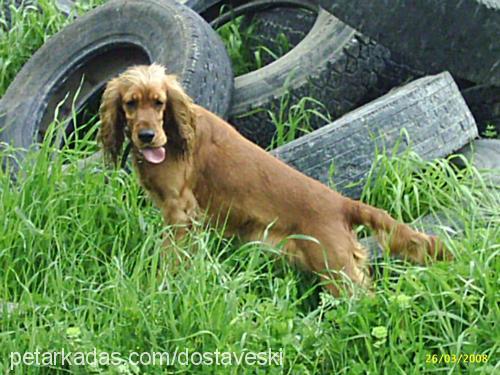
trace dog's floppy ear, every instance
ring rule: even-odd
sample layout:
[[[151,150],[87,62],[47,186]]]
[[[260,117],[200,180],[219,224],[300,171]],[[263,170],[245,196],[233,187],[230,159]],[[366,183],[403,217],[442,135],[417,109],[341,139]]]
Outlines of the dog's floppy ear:
[[[193,100],[186,94],[174,75],[165,75],[165,81],[167,100],[164,122],[164,128],[170,142],[183,154],[190,154],[194,147],[196,122],[195,124],[195,114]]]
[[[101,128],[99,133],[98,140],[102,145],[105,158],[107,161],[117,165],[119,156],[121,152],[124,139],[125,118],[121,104],[121,98],[119,90],[120,84],[120,78],[118,77],[108,82],[101,100],[100,111]]]

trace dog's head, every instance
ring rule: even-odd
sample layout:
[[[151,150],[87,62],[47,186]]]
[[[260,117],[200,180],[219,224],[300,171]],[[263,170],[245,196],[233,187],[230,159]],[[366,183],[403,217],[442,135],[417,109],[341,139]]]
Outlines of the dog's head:
[[[146,66],[133,66],[120,75],[108,82],[102,98],[100,110],[101,127],[99,138],[107,159],[116,164],[121,151],[125,136],[129,137],[134,147],[143,157],[145,161],[155,164],[161,163],[165,160],[166,152],[171,152],[177,155],[183,155],[191,151],[194,142],[195,118],[192,100],[187,95],[173,75],[167,75],[164,68],[156,64]]]

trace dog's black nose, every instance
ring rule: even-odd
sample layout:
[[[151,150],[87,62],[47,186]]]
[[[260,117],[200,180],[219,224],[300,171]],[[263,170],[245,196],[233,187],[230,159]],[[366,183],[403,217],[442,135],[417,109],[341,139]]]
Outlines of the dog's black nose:
[[[151,129],[142,129],[144,130],[140,130],[138,134],[138,138],[141,139],[139,140],[145,143],[148,143],[152,141],[155,135],[155,132]]]

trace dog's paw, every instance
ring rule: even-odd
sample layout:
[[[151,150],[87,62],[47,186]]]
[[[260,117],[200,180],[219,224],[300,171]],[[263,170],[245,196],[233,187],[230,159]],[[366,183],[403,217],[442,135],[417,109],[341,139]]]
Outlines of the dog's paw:
[[[450,261],[454,259],[452,254],[439,237],[419,232],[415,232],[411,237],[410,244],[404,253],[405,256],[414,263],[423,265],[429,262],[438,261]]]
[[[455,258],[449,249],[448,249],[440,238],[436,236],[429,236],[429,254],[433,260],[447,261],[451,261]]]

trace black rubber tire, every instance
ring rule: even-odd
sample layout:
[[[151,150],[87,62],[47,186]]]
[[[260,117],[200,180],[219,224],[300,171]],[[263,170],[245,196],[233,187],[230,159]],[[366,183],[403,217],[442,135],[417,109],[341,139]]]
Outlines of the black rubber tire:
[[[269,4],[268,8],[262,6],[262,10],[251,10],[247,12],[241,12],[244,14],[243,27],[248,26],[253,22],[255,27],[254,31],[256,44],[263,46],[274,52],[278,50],[277,36],[281,34],[285,35],[291,47],[295,47],[307,34],[311,30],[318,15],[318,9],[317,1],[313,0],[294,0],[286,1],[274,0],[264,1]],[[248,1],[238,0],[182,0],[180,1],[196,11],[215,28],[222,26],[223,22],[218,22],[221,15],[232,15],[235,8],[249,3]],[[275,60],[270,56],[264,54],[263,59],[263,66],[270,63]]]
[[[295,37],[305,34],[305,38],[287,54],[267,66],[236,78],[233,104],[230,111],[230,122],[246,137],[263,147],[269,146],[276,130],[267,112],[279,108],[281,98],[286,92],[290,92],[292,104],[305,96],[311,96],[324,104],[333,117],[338,117],[359,106],[385,93],[390,89],[413,79],[420,74],[406,69],[401,65],[391,60],[391,54],[388,49],[368,39],[326,12],[322,10],[316,19],[313,29],[307,32],[306,27],[298,26],[299,33]],[[317,8],[317,0],[291,0],[287,6],[286,1],[268,0],[269,8],[265,10],[247,10],[249,15],[253,14],[257,18],[263,17],[269,28],[265,35],[269,35],[274,31],[284,31],[288,35],[286,22],[280,12],[291,7],[301,7],[309,9]],[[218,15],[221,4],[241,5],[242,1],[189,0],[184,3],[190,6],[210,22]],[[310,122],[314,129],[327,124],[322,118],[316,117]],[[273,12],[272,4],[280,4]],[[293,78],[287,81],[293,69]]]
[[[255,30],[259,43],[274,52],[279,50],[279,42],[276,40],[278,35],[282,34],[285,35],[289,43],[290,47],[294,47],[300,43],[307,35],[314,25],[317,18],[318,14],[305,9],[281,8],[276,8],[254,13],[248,17],[248,22],[255,21]],[[264,60],[264,66],[273,61],[271,60]]]
[[[260,46],[264,47],[281,57],[290,50],[298,45],[307,35],[312,28],[317,18],[318,14],[317,9],[313,11],[309,9],[299,8],[279,7],[255,12],[245,16],[242,26],[248,28],[251,24],[254,29],[254,35],[252,43],[249,47],[251,49]],[[277,59],[266,53],[261,53],[262,67],[271,63]],[[289,47],[288,51],[283,51],[280,39],[281,35],[285,36]]]
[[[462,90],[462,94],[472,113],[477,123],[480,134],[484,134],[487,130],[488,125],[491,125],[496,132],[499,139],[500,137],[500,86],[486,85],[480,85],[474,86]]]
[[[291,46],[295,47],[298,44],[305,38],[312,28],[318,16],[318,12],[312,12],[308,9],[278,8],[253,13],[251,17],[257,21],[256,32],[259,36],[259,42],[273,51],[277,50],[276,43],[276,36],[282,33],[286,36]],[[415,68],[399,54],[392,51],[387,50],[385,55],[388,56],[384,61],[385,66],[383,70],[378,71],[379,76],[375,85],[369,89],[374,91],[366,96],[371,100],[389,91],[390,89],[426,75],[424,71]]]
[[[331,124],[272,151],[274,155],[306,174],[324,183],[328,183],[332,162],[334,166],[333,180],[337,190],[353,198],[359,198],[363,188],[362,184],[351,185],[356,182],[363,182],[373,163],[376,150],[385,150],[390,154],[399,142],[398,152],[403,151],[408,145],[423,158],[428,160],[448,155],[457,150],[477,136],[477,128],[473,118],[451,75],[445,72],[438,75],[425,77],[392,91],[384,96],[344,116]],[[408,138],[402,134],[403,130],[408,134]]]
[[[254,31],[269,49],[274,50],[275,41],[273,39],[280,33],[284,33],[292,46],[297,45],[307,34],[312,27],[317,17],[318,9],[318,5],[316,0],[268,0],[263,2],[269,6],[262,6],[260,11],[258,8],[242,12],[245,16],[245,25],[254,20],[258,22],[257,29]],[[221,15],[233,14],[233,10],[243,5],[247,5],[250,2],[243,0],[178,0],[182,3],[196,11],[208,22],[212,23],[212,26],[216,28],[223,25],[217,21]]]
[[[81,89],[76,108],[81,107],[99,96],[108,80],[134,64],[157,62],[166,66],[169,72],[177,74],[188,94],[199,104],[224,117],[228,111],[233,89],[233,78],[230,60],[220,38],[202,18],[190,9],[174,1],[164,0],[125,1],[113,0],[81,17],[48,40],[24,66],[9,87],[0,104],[0,139],[16,147],[27,148],[43,138],[43,132],[51,121],[57,104],[71,91],[70,97],[59,110],[61,118],[67,119],[71,109],[72,98],[83,74],[87,79]]]
[[[284,56],[263,68],[236,78],[234,98],[229,117],[232,124],[245,136],[263,147],[267,147],[271,142],[276,130],[266,110],[279,109],[281,97],[288,92],[291,97],[290,103],[298,102],[302,97],[309,96],[323,103],[333,117],[338,117],[366,102],[385,93],[386,88],[379,90],[379,78],[383,75],[391,53],[384,47],[370,40],[330,15],[326,11],[321,11],[314,26],[305,39]],[[327,124],[317,116],[310,125],[315,129]]]
[[[422,0],[418,1],[396,0],[319,0],[322,6],[348,24],[391,49],[412,58],[413,65],[427,72],[436,72],[447,69],[454,75],[479,83],[500,84],[500,66],[499,62],[500,50],[500,1],[496,0]]]

